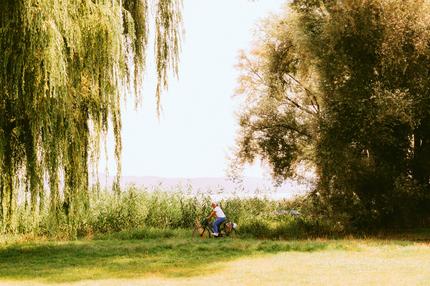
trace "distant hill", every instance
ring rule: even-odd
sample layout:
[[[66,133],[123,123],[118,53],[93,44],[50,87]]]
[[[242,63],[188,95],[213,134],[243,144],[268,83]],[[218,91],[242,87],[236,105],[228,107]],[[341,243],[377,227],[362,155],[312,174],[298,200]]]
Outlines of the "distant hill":
[[[304,194],[310,189],[310,185],[300,184],[294,181],[288,181],[280,186],[274,186],[271,181],[259,178],[245,177],[240,184],[223,177],[208,177],[186,178],[169,178],[146,176],[141,177],[135,176],[122,176],[120,184],[122,188],[126,188],[127,186],[134,185],[139,188],[145,188],[149,190],[179,191],[204,194],[208,194],[215,199],[234,196],[245,197],[266,197],[274,199],[292,198],[297,195]],[[107,176],[102,174],[100,177],[100,182],[103,187],[111,188],[114,180],[114,176]]]

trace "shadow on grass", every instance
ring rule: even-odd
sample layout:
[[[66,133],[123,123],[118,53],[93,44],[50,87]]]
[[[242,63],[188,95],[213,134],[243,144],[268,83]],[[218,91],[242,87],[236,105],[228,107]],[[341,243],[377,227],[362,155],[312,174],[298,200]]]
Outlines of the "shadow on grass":
[[[122,232],[97,237],[97,240],[85,240],[65,242],[52,241],[26,242],[16,242],[8,245],[0,243],[0,280],[28,280],[48,283],[71,282],[75,281],[120,278],[138,278],[149,274],[167,277],[181,277],[201,275],[217,271],[220,266],[213,263],[227,261],[257,254],[266,254],[291,251],[310,252],[325,250],[360,250],[362,244],[378,247],[386,245],[407,246],[419,241],[428,241],[430,232],[427,228],[418,232],[399,232],[397,236],[392,233],[381,236],[353,237],[282,241],[247,239],[189,239],[189,230],[172,231],[168,230],[145,230]]]
[[[163,238],[159,239],[131,240],[104,240],[61,242],[47,242],[23,243],[6,246],[0,246],[0,279],[11,280],[30,280],[49,283],[68,282],[91,279],[126,278],[137,278],[149,274],[153,274],[168,277],[189,276],[200,275],[220,269],[212,263],[226,261],[245,256],[266,253],[274,253],[284,251],[304,251],[309,252],[323,250],[328,246],[328,242],[308,241],[267,241],[232,239],[207,240],[176,238]]]
[[[379,239],[404,241],[405,242],[417,242],[430,243],[430,228],[420,228],[418,229],[400,229],[388,231],[376,234],[375,237]]]

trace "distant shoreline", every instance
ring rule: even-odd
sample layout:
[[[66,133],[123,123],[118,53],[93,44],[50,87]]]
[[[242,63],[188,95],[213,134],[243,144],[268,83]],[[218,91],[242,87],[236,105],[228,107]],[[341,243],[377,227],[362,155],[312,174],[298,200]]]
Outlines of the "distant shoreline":
[[[243,177],[240,183],[236,183],[225,177],[205,177],[183,178],[168,178],[152,176],[122,176],[120,182],[121,189],[126,189],[131,186],[135,186],[138,188],[144,188],[150,191],[165,191],[172,192],[176,191],[187,192],[194,195],[208,195],[214,199],[222,199],[232,197],[256,197],[274,199],[290,199],[296,196],[305,194],[311,189],[311,185],[300,183],[296,181],[288,180],[280,186],[276,186],[269,180],[253,177]],[[99,176],[100,187],[110,189],[114,181],[114,176],[107,176],[101,173]]]

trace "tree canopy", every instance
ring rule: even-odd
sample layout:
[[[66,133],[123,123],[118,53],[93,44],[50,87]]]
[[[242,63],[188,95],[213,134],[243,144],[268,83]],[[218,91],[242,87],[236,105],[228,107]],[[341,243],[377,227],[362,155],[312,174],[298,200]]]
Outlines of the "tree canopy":
[[[237,157],[241,163],[260,158],[269,164],[275,178],[284,179],[293,175],[299,163],[313,166],[318,177],[318,185],[312,193],[314,199],[327,215],[336,215],[344,218],[345,223],[360,227],[398,223],[422,222],[428,215],[427,205],[430,201],[430,73],[430,3],[426,1],[367,0],[331,1],[309,1],[295,0],[285,8],[285,12],[264,22],[252,50],[240,56],[239,67],[241,71],[238,93],[245,95],[246,101],[239,114],[240,126]]]
[[[11,228],[15,207],[18,201],[26,201],[34,212],[44,209],[43,204],[48,196],[50,213],[56,215],[64,210],[72,220],[85,205],[89,179],[89,170],[97,167],[101,139],[105,137],[109,128],[113,129],[115,140],[115,153],[118,175],[121,170],[120,162],[121,146],[121,120],[120,99],[133,92],[139,100],[149,35],[149,27],[155,26],[155,59],[157,67],[158,84],[156,94],[159,103],[161,91],[167,87],[169,69],[177,73],[181,36],[181,0],[0,0],[0,7],[0,109],[0,220],[5,228]],[[150,11],[154,12],[154,17],[150,17]],[[150,22],[154,18],[155,25]]]

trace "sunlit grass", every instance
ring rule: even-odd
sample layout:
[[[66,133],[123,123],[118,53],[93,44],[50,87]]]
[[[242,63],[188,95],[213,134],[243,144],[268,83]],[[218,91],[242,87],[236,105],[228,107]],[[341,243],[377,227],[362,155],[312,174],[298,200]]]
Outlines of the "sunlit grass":
[[[281,241],[246,239],[191,239],[189,230],[151,230],[119,233],[97,237],[92,240],[64,241],[50,241],[46,240],[3,242],[0,246],[0,281],[29,281],[46,283],[75,282],[85,280],[126,279],[137,279],[154,276],[166,279],[181,279],[211,275],[214,275],[221,270],[223,263],[232,263],[248,257],[256,257],[286,253],[306,253],[307,263],[316,263],[323,252],[325,257],[342,257],[346,264],[343,268],[347,272],[349,265],[354,268],[355,258],[369,255],[390,263],[401,263],[402,258],[412,262],[414,258],[430,260],[430,247],[427,241],[415,242],[411,240],[363,239],[342,239],[338,240],[322,239]]]
[[[284,242],[231,239],[210,240],[175,238],[163,238],[159,239],[129,240],[99,240],[64,242],[45,241],[20,243],[4,246],[0,250],[0,275],[1,279],[24,280],[35,280],[47,282],[63,282],[87,279],[120,278],[130,278],[153,274],[168,276],[189,276],[201,274],[215,270],[211,266],[212,262],[226,261],[244,256],[285,251],[316,251],[325,249],[331,244],[327,242],[303,241]]]

